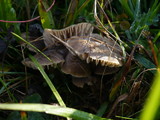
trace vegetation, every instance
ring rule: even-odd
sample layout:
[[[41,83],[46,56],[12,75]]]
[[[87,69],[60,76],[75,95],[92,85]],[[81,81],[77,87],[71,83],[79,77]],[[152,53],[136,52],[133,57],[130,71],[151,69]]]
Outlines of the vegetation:
[[[40,0],[36,1],[26,0],[1,0],[0,7],[0,84],[0,120],[45,120],[62,119],[93,120],[99,120],[120,119],[124,120],[128,119],[139,120],[156,120],[160,119],[160,67],[160,4],[159,0],[152,0],[148,1],[144,0],[64,0],[55,1],[49,0]],[[124,56],[126,56],[126,60],[124,64],[117,73],[106,76],[100,76],[101,80],[92,86],[86,85],[82,88],[76,87],[71,80],[71,76],[63,73],[57,68],[50,67],[49,69],[43,69],[42,67],[32,55],[34,54],[29,51],[21,44],[25,44],[33,46],[27,41],[31,38],[36,39],[41,36],[45,28],[56,29],[60,29],[81,22],[87,22],[93,24],[97,28],[96,33],[106,36],[110,36],[116,40],[114,41],[119,43],[123,50]],[[26,68],[21,62],[27,55],[31,58],[38,70],[34,70],[30,68]],[[26,36],[22,37],[25,31]],[[36,48],[37,51],[41,52]]]

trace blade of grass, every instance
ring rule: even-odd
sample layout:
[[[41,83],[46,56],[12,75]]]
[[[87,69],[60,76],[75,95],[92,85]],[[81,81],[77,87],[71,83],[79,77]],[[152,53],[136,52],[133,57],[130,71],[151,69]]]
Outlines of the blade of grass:
[[[134,16],[133,13],[130,8],[128,2],[128,0],[119,0],[120,4],[121,2],[122,7],[125,11],[130,17],[133,21]]]
[[[155,37],[154,36],[153,43],[155,43],[158,39],[159,37],[160,39],[160,30]]]
[[[12,1],[10,0],[1,0],[0,3],[0,20],[16,20],[17,19],[16,16],[16,12],[14,8],[12,6]],[[7,23],[1,23],[0,21],[0,25],[3,29],[7,29],[12,25],[13,25],[16,32],[16,33],[20,33],[19,24]]]
[[[141,114],[140,119],[141,120],[154,120],[154,118],[158,109],[160,105],[160,91],[159,93],[160,89],[160,69],[158,69],[156,74],[154,80],[152,87],[150,90],[149,95],[144,106],[144,109]]]
[[[22,75],[26,73],[22,72],[4,72],[0,71],[0,78],[2,74],[3,75],[8,74],[13,75],[17,75],[15,74]]]
[[[112,29],[116,37],[116,38],[120,40],[120,38],[116,31],[115,30],[111,22],[108,17],[105,13],[102,7],[99,2],[97,2],[99,7],[100,7],[100,9],[105,16],[107,20],[108,23]]]
[[[107,107],[108,107],[108,103],[106,102],[102,104],[97,112],[97,114],[95,115],[102,117],[106,111]]]
[[[46,2],[45,0],[38,0],[38,8],[40,16],[41,21],[43,28],[51,28],[51,30],[54,26],[54,23],[51,11],[48,11],[47,13],[47,8],[49,7]]]
[[[140,0],[136,0],[136,5],[134,13],[134,18],[135,18],[139,17],[140,11]]]
[[[77,15],[79,15],[80,12],[88,5],[91,0],[86,0],[77,11]]]
[[[110,36],[111,35],[113,38],[117,38],[105,27],[104,26],[100,20],[97,14],[97,0],[95,0],[94,3],[94,17],[98,25],[101,26],[105,31],[106,29],[107,34],[108,32]],[[122,41],[120,39],[117,40]]]
[[[120,116],[116,116],[116,118],[117,118],[125,120],[137,120],[139,119],[135,119],[127,117]]]
[[[10,99],[15,102],[18,102],[14,96],[10,91],[7,86],[9,85],[9,83],[5,83],[1,77],[0,78],[0,82],[1,82],[3,86],[6,90],[8,94]],[[2,90],[2,89],[1,88],[1,90]]]
[[[45,112],[46,114],[59,115],[57,116],[68,117],[73,118],[75,120],[110,120],[106,118],[102,118],[90,113],[85,112],[71,108],[65,107],[56,106],[52,105],[42,104],[32,104],[22,103],[20,104],[0,104],[0,109],[3,110],[15,110],[24,111],[41,112]]]
[[[158,16],[160,8],[160,3],[155,3],[158,1],[156,0],[153,6],[152,7],[153,10],[148,12],[150,12],[149,19],[150,17],[150,21],[152,24],[152,22],[156,15],[157,16]],[[156,5],[156,6],[155,7],[155,5]]]
[[[74,23],[75,17],[77,13],[78,3],[80,1],[76,0],[71,0],[68,10],[66,16],[64,24],[64,27],[68,26]]]
[[[134,10],[134,5],[132,0],[129,0],[128,3],[130,8],[133,13]]]
[[[9,82],[4,85],[3,86],[2,88],[1,86],[0,93],[1,94],[5,91],[6,87],[11,83]],[[2,84],[3,84],[1,80],[1,77],[0,80]]]
[[[46,81],[52,91],[60,105],[65,107],[66,106],[61,97],[56,89],[47,75],[42,67],[38,62],[33,56],[29,55],[30,59],[34,62],[35,65],[38,69]]]
[[[135,58],[139,63],[140,64],[146,68],[149,69],[156,68],[156,66],[150,61],[141,55],[137,54],[135,54],[134,58],[135,56]],[[156,72],[154,71],[150,71],[154,74]]]
[[[155,0],[152,6],[151,5],[150,11],[152,11],[152,12],[156,10],[155,8],[159,8],[158,9],[160,8],[158,7],[160,4],[159,2],[158,4],[159,0]]]
[[[125,64],[118,74],[117,73],[116,79],[118,80],[113,86],[111,89],[111,91],[109,95],[109,99],[112,101],[115,97],[116,94],[119,89],[121,84],[122,84],[122,81],[123,83],[129,71],[131,66],[131,62],[133,58],[134,53],[136,48],[136,45],[135,45],[130,54],[130,55]]]

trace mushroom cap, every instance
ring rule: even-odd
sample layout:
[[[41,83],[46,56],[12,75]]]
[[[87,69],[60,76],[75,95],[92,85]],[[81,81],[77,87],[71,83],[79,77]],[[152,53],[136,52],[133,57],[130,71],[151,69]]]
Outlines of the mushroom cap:
[[[80,23],[78,24],[72,25],[66,28],[59,30],[45,29],[43,34],[44,42],[46,46],[46,47],[50,47],[54,45],[58,45],[59,43],[59,41],[58,41],[51,36],[51,34],[59,38],[64,41],[65,41],[69,38],[73,36],[86,36],[90,35],[93,31],[93,26],[89,23]]]
[[[71,38],[67,40],[67,45],[70,46],[68,47],[73,49],[69,49],[69,50],[77,54],[82,60],[86,60],[87,63],[94,62],[96,65],[99,64],[102,66],[114,67],[118,67],[122,66],[123,62],[123,53],[121,48],[117,42],[108,38],[100,36],[101,35],[96,34],[92,34],[89,36],[82,36],[78,37],[78,36],[71,37]]]
[[[64,62],[64,58],[62,54],[58,53],[57,51],[53,49],[54,50],[48,50],[43,52],[46,56],[50,58],[52,61],[50,61],[44,56],[40,53],[39,53],[35,55],[34,56],[37,60],[42,66],[43,67],[56,64],[63,63]],[[28,58],[27,58],[23,60],[22,63],[23,64],[28,67],[30,67],[34,69],[37,69],[34,63]]]
[[[80,59],[76,56],[75,56],[70,53],[69,52],[65,59],[65,61],[61,66],[61,71],[67,74],[69,74],[75,77],[87,77],[91,74],[91,70],[90,69],[89,64],[88,64]]]

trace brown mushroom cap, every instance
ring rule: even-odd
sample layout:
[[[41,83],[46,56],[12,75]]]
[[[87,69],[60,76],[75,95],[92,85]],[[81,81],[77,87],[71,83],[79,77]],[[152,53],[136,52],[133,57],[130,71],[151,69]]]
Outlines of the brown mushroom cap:
[[[40,53],[33,56],[37,59],[37,60],[42,66],[43,67],[50,65],[58,64],[59,63],[63,63],[64,62],[64,58],[62,54],[60,54],[55,50],[50,50],[43,52],[43,53],[52,60],[52,62],[50,61]],[[27,58],[23,60],[22,63],[23,64],[28,67],[30,67],[34,69],[37,69],[34,63],[28,58]]]
[[[85,62],[81,60],[76,56],[75,56],[70,53],[68,53],[68,55],[66,57],[65,61],[61,66],[61,71],[67,74],[69,74],[75,77],[88,77],[91,73],[91,71],[89,65]]]
[[[105,37],[103,37],[97,34],[92,34],[89,36],[83,36],[77,37],[77,36],[69,38],[67,42],[67,43],[70,48],[73,48],[68,50],[72,50],[70,51],[75,52],[82,60],[86,60],[87,63],[92,62],[94,62],[97,66],[97,64],[101,64],[103,66],[114,67],[118,67],[122,66],[123,60],[123,55],[121,47],[114,41]]]
[[[69,38],[73,36],[87,36],[91,34],[93,30],[93,26],[89,23],[80,23],[78,24],[69,26],[69,27],[59,30],[45,29],[43,35],[44,40],[46,47],[51,47],[52,45],[56,45],[60,42],[58,41],[51,36],[51,34],[59,38],[64,41],[65,41]]]

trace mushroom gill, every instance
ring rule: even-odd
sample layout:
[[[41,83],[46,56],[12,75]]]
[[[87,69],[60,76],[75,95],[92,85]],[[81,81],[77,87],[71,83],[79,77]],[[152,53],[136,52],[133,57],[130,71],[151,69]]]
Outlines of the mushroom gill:
[[[57,45],[59,43],[56,39],[51,36],[51,34],[55,36],[64,41],[65,41],[69,38],[73,36],[86,36],[90,35],[93,31],[93,26],[89,23],[81,23],[73,25],[72,25],[66,28],[58,30],[52,29],[45,29],[43,35],[44,40],[46,47],[51,47],[53,45]]]
[[[56,50],[50,50],[42,52],[48,57],[49,57],[51,61],[50,61],[40,53],[39,53],[33,56],[37,59],[37,60],[42,66],[43,67],[50,65],[59,64],[64,62],[64,58],[63,55],[59,54]],[[23,64],[28,67],[30,67],[34,69],[37,69],[34,63],[28,58],[27,58],[23,60],[22,63]]]

